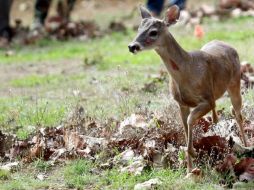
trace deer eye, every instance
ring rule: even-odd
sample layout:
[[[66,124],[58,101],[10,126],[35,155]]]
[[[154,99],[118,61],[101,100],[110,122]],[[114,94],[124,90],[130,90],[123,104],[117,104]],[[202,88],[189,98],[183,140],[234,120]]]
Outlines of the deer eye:
[[[158,31],[154,30],[150,32],[149,35],[151,37],[156,37],[158,35]]]

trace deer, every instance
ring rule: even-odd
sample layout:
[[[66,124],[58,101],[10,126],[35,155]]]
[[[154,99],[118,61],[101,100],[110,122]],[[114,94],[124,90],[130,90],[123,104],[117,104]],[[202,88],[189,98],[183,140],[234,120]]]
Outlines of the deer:
[[[240,131],[240,137],[243,144],[247,147],[247,143],[243,128],[243,118],[241,113],[242,103],[242,99],[240,91],[240,84],[241,76],[239,55],[234,48],[222,41],[214,40],[206,44],[199,50],[188,52],[181,47],[169,31],[168,28],[177,22],[180,16],[180,10],[178,6],[174,5],[167,9],[164,19],[155,18],[151,14],[145,7],[140,6],[140,12],[142,19],[138,29],[137,35],[134,39],[128,46],[130,52],[136,54],[142,51],[154,49],[164,63],[168,72],[171,76],[171,93],[174,99],[178,104],[180,110],[180,114],[184,130],[187,147],[187,173],[191,172],[193,168],[193,159],[197,154],[193,146],[193,139],[192,130],[194,125],[204,116],[211,111],[213,122],[216,123],[218,119],[215,109],[216,105],[216,100],[220,98],[227,91],[233,107],[232,111]]]

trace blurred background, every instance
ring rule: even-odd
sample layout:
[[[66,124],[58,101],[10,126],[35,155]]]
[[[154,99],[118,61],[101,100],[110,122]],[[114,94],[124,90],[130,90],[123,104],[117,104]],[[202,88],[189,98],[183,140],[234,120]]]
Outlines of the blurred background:
[[[104,30],[108,28],[111,30],[122,30],[126,27],[133,28],[138,25],[139,20],[137,8],[140,4],[146,5],[150,11],[152,11],[154,16],[163,17],[162,11],[171,5],[176,4],[183,10],[181,18],[181,23],[194,26],[200,24],[206,16],[217,22],[228,17],[253,16],[253,1],[249,0],[239,1],[241,0],[205,0],[201,2],[196,0],[149,0],[145,1],[121,0],[106,0],[102,2],[94,0],[24,0],[9,0],[5,1],[1,1],[2,12],[1,21],[2,25],[8,25],[5,23],[10,23],[12,30],[6,29],[8,34],[1,34],[4,31],[0,31],[0,37],[6,35],[9,40],[13,36],[22,36],[22,38],[28,38],[28,43],[32,43],[38,34],[33,32],[36,30],[42,35],[45,30],[48,33],[58,33],[60,38],[65,38],[70,36],[74,37],[81,36],[86,33],[89,37],[94,36],[96,32],[91,30],[99,29]],[[26,28],[30,35],[25,34],[25,30]],[[86,26],[80,22],[85,22]],[[1,26],[2,29],[7,26]]]

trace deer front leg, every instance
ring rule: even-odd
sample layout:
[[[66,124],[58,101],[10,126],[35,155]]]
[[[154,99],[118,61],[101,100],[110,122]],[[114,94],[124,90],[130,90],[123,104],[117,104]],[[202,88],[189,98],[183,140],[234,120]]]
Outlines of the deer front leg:
[[[191,172],[192,168],[192,157],[196,157],[196,153],[193,146],[193,142],[192,129],[193,127],[199,119],[213,109],[214,109],[215,105],[214,103],[207,102],[203,102],[199,104],[198,105],[198,106],[193,109],[188,117],[187,121],[188,129],[188,136],[187,149],[188,153],[187,160],[187,172]]]
[[[184,128],[185,135],[186,145],[188,142],[188,128],[187,119],[190,113],[190,108],[186,106],[179,105],[180,109],[181,118],[182,120],[182,124]]]

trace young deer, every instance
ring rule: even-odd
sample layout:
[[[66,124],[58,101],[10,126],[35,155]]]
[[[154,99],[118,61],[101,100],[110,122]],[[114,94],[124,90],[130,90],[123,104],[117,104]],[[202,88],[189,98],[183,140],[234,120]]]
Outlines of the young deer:
[[[187,145],[187,172],[192,171],[192,157],[196,157],[196,153],[193,147],[192,128],[200,118],[212,110],[214,122],[217,122],[217,116],[215,110],[215,101],[223,95],[227,91],[231,99],[234,110],[233,109],[235,117],[240,129],[241,138],[245,147],[247,144],[243,129],[243,121],[241,113],[241,109],[242,103],[240,91],[240,79],[241,75],[240,70],[240,64],[238,54],[236,50],[230,46],[220,41],[213,41],[203,46],[200,51],[186,52],[176,41],[168,30],[168,26],[176,23],[180,15],[180,9],[175,5],[168,9],[164,20],[160,20],[151,16],[148,10],[143,7],[140,7],[142,21],[139,27],[137,36],[133,42],[128,46],[130,52],[135,53],[139,52],[143,50],[154,49],[159,54],[172,78],[171,82],[171,86],[173,97],[179,104],[181,116],[184,128]]]

